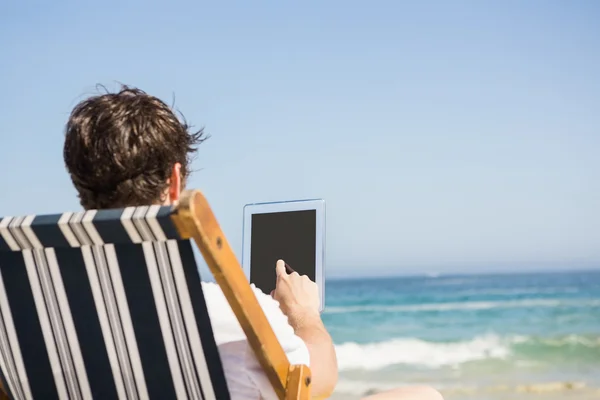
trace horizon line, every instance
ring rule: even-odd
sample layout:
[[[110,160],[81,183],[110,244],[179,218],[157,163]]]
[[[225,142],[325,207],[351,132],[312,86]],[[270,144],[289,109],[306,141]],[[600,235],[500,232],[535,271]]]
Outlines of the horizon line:
[[[396,273],[394,272],[383,272],[379,274],[373,274],[369,275],[358,272],[355,274],[344,276],[335,273],[335,275],[326,275],[325,279],[331,281],[339,281],[365,279],[405,278],[432,278],[432,279],[445,277],[468,276],[499,275],[525,275],[548,274],[583,273],[600,273],[600,265],[588,267],[579,267],[570,269],[564,268],[554,268],[556,269],[543,268],[526,270],[520,269],[508,270],[510,269],[498,270],[476,271],[462,271],[440,272],[437,271]]]

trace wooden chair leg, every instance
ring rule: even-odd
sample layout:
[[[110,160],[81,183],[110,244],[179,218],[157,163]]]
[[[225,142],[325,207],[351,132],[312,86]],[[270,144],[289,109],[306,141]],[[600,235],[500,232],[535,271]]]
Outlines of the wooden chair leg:
[[[311,397],[311,373],[309,368],[304,365],[291,365],[289,370],[286,394],[285,400],[309,400]]]

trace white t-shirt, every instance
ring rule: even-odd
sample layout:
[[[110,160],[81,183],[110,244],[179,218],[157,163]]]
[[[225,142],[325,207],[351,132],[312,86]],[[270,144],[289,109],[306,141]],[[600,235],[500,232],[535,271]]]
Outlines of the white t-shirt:
[[[264,400],[278,399],[269,381],[256,358],[238,321],[218,284],[202,282],[203,289],[216,343],[218,347],[231,397],[234,400]],[[262,308],[291,364],[304,364],[310,367],[310,361],[308,349],[302,339],[295,334],[286,317],[281,310],[278,302],[255,287],[251,285]]]

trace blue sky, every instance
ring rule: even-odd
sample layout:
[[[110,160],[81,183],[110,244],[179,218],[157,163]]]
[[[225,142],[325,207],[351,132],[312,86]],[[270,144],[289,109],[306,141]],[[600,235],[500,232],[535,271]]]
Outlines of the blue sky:
[[[600,267],[600,4],[593,1],[421,1],[337,1],[173,2],[58,2],[34,5],[1,3],[0,8],[0,166],[3,181],[0,214],[53,213],[80,208],[62,162],[63,128],[71,108],[86,95],[95,94],[96,82],[115,89],[117,81],[137,86],[176,105],[192,123],[204,127],[213,137],[200,148],[190,186],[204,191],[239,256],[244,203],[318,197],[327,200],[327,265],[330,276],[393,273],[558,269]]]

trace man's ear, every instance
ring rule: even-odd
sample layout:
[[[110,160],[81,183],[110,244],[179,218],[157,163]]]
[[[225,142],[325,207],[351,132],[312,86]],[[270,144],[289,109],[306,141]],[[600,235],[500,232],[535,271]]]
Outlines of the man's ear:
[[[169,183],[169,200],[172,205],[179,200],[182,188],[181,165],[180,163],[175,163],[173,166]]]

